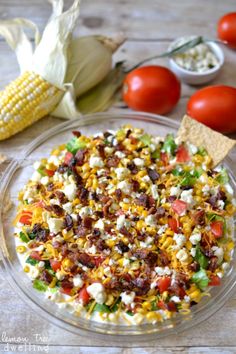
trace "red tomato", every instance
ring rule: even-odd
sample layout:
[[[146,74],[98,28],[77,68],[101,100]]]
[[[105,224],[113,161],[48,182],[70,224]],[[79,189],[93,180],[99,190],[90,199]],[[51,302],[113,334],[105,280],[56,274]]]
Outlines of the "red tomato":
[[[74,155],[70,152],[68,152],[65,154],[65,158],[64,161],[66,165],[68,165],[71,159]]]
[[[19,221],[20,223],[30,225],[32,220],[32,212],[30,211],[23,211],[21,217],[20,215]]]
[[[50,260],[50,264],[54,272],[55,272],[61,268],[61,262],[56,260]]]
[[[224,225],[222,221],[215,221],[210,224],[211,230],[213,234],[216,237],[214,238],[219,238],[223,236],[224,229]]]
[[[189,116],[202,123],[217,131],[225,133],[232,133],[236,131],[236,88],[228,86],[221,85],[217,86],[209,86],[205,88],[201,89],[191,96],[188,102],[187,107],[187,112]]]
[[[185,214],[184,213],[187,209],[187,203],[181,200],[177,200],[179,199],[175,200],[172,204],[172,207],[173,211],[179,215]]]
[[[168,224],[172,231],[174,231],[176,234],[178,231],[178,225],[179,227],[178,222],[175,218],[170,218],[172,217],[168,218]]]
[[[99,257],[94,257],[96,267],[100,267],[99,266],[105,259],[105,258],[101,256]]]
[[[219,286],[221,283],[220,278],[216,275],[211,275],[210,280],[211,281],[207,284],[210,286]]]
[[[55,173],[55,171],[51,170],[45,169],[45,173],[50,177],[52,177]]]
[[[217,31],[218,33],[218,38],[227,42],[228,45],[233,48],[236,49],[236,12],[233,12],[231,13],[226,14],[222,17],[221,17],[218,23]]]
[[[72,288],[60,288],[60,292],[67,295],[71,295],[71,292]]]
[[[190,158],[187,148],[183,145],[180,145],[177,150],[176,155],[176,160],[178,163],[182,163],[187,162],[191,159]]]
[[[86,305],[90,300],[90,296],[87,291],[86,288],[87,287],[83,287],[80,291],[79,294],[78,299],[82,301],[83,305]]]
[[[159,279],[157,285],[159,289],[159,291],[161,294],[168,289],[171,283],[171,278],[169,277],[163,277]]]
[[[123,93],[123,98],[129,107],[135,110],[137,110],[159,114],[164,114],[170,112],[178,102],[180,97],[181,88],[179,80],[172,71],[165,67],[152,65],[153,66],[144,66],[133,70],[124,78]]]
[[[172,301],[171,301],[167,303],[167,309],[172,312],[176,312],[177,311],[176,304]]]
[[[41,257],[38,251],[33,251],[30,253],[30,257],[36,260],[40,261],[41,259]]]
[[[164,302],[161,300],[159,302],[158,300],[157,306],[162,309],[165,310],[166,310],[166,306]]]

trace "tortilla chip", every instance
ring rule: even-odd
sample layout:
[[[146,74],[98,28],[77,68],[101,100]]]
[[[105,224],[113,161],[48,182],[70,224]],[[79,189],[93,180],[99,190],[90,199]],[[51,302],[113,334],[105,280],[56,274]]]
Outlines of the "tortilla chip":
[[[177,134],[178,138],[182,141],[188,141],[198,147],[204,147],[208,153],[211,157],[213,162],[213,167],[217,166],[228,154],[231,149],[235,146],[236,140],[233,140],[215,131],[193,119],[186,115],[182,119],[181,125]]]

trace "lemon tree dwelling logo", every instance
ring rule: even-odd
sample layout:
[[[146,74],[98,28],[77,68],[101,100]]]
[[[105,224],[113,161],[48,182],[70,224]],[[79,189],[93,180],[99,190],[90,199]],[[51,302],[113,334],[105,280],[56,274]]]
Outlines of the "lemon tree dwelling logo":
[[[48,343],[49,339],[48,337],[41,334],[36,333],[34,334],[33,343],[30,342],[29,338],[25,337],[16,336],[9,336],[6,332],[2,332],[1,339],[3,348],[3,352],[23,352],[21,353],[30,352],[37,352],[48,353],[49,351],[49,347]]]

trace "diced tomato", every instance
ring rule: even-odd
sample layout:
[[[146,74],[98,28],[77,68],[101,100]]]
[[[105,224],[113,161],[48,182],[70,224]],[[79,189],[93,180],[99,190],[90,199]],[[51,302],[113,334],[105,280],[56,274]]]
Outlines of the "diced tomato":
[[[79,294],[78,299],[82,301],[83,305],[86,305],[90,300],[90,296],[86,289],[86,287],[84,287],[80,290]]]
[[[184,145],[180,145],[177,150],[176,156],[176,160],[178,163],[182,163],[187,162],[191,159],[190,158],[188,151]]]
[[[221,283],[220,278],[216,275],[211,275],[210,280],[211,281],[207,284],[210,286],[219,286]]]
[[[60,288],[60,292],[67,295],[71,295],[71,292],[72,288]]]
[[[213,234],[216,237],[214,238],[219,238],[223,236],[224,229],[223,231],[224,226],[222,221],[215,221],[210,224],[211,230]]]
[[[38,251],[33,251],[30,253],[30,257],[36,260],[40,261],[41,259],[41,257]]]
[[[170,217],[169,219],[168,217],[168,224],[172,231],[174,231],[176,233],[178,232],[179,222],[174,218]]]
[[[159,291],[161,294],[168,289],[171,283],[171,278],[169,277],[163,277],[159,279],[157,284],[159,289]]]
[[[160,154],[160,158],[163,163],[165,166],[168,165],[169,160],[168,159],[168,154],[164,152],[161,152]]]
[[[168,310],[172,312],[176,312],[177,311],[176,304],[172,301],[171,301],[167,303],[167,306]]]
[[[51,258],[50,263],[50,264],[54,272],[55,272],[61,268],[61,262],[56,260],[52,260]]]
[[[20,223],[30,225],[32,220],[32,212],[30,211],[23,211],[19,219],[19,221]]]
[[[96,267],[100,267],[98,266],[106,259],[103,257],[94,257]]]
[[[68,165],[70,161],[73,156],[74,155],[70,152],[68,152],[65,154],[65,158],[64,161],[66,165]]]
[[[161,309],[166,310],[166,306],[165,303],[161,300],[157,302],[157,306]]]
[[[52,177],[55,173],[55,171],[53,170],[45,169],[45,173],[50,177]]]
[[[181,200],[178,199],[176,200],[172,203],[172,207],[173,211],[179,215],[183,215],[187,209],[187,203]]]

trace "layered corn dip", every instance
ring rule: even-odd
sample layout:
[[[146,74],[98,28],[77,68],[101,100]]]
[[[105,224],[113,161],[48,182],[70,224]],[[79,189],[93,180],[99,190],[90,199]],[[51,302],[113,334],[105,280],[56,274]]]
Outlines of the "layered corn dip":
[[[97,321],[128,325],[150,322],[154,324],[172,317],[177,313],[186,313],[207,294],[212,286],[219,286],[222,278],[229,268],[234,246],[232,222],[235,211],[235,203],[227,172],[223,166],[211,170],[212,161],[206,150],[187,143],[183,143],[170,134],[163,138],[152,136],[139,129],[124,125],[119,131],[109,131],[88,137],[75,130],[69,142],[54,149],[48,158],[34,163],[35,172],[19,194],[19,205],[15,231],[16,247],[25,272],[30,276],[34,288],[42,292],[60,307],[77,315]]]

